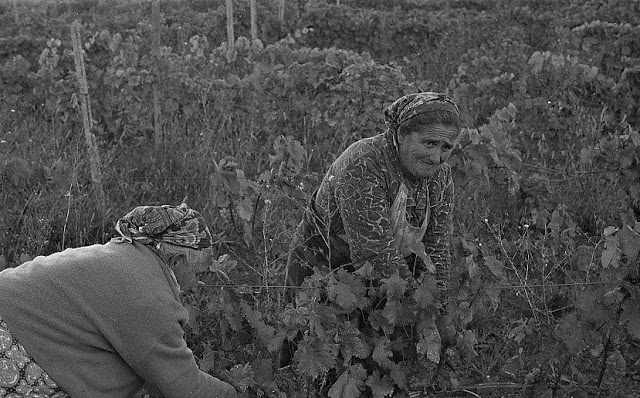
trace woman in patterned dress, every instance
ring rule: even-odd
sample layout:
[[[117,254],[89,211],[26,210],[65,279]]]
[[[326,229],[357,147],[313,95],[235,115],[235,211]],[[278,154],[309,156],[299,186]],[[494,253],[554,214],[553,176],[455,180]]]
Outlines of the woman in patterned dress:
[[[373,265],[373,276],[388,276],[397,270],[402,274],[410,273],[417,277],[427,269],[435,273],[439,289],[445,294],[450,273],[449,241],[452,230],[453,184],[451,168],[445,162],[452,153],[461,125],[459,109],[453,101],[442,93],[426,92],[403,96],[385,109],[385,121],[387,128],[384,133],[357,141],[348,147],[331,165],[308,205],[294,236],[292,252],[287,269],[287,283],[298,287],[306,276],[312,275],[313,267],[335,269],[341,266],[353,272],[366,263]]]
[[[206,269],[212,259],[212,238],[202,216],[184,204],[178,206],[139,206],[119,220],[115,228],[122,235],[105,244],[70,249],[48,256],[40,256],[22,265],[0,272],[0,398],[65,398],[69,397],[112,398],[131,397],[146,383],[166,398],[203,397],[234,398],[238,395],[232,386],[199,370],[192,353],[184,339],[183,327],[188,322],[188,314],[180,301],[180,290],[196,282],[195,273]]]

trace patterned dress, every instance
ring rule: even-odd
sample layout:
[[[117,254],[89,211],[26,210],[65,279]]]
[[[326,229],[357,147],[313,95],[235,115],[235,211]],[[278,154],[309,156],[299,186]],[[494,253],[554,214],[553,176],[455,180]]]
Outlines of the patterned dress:
[[[0,316],[0,397],[5,398],[70,398],[29,355],[24,348],[14,336],[13,336],[5,323]]]
[[[428,226],[422,240],[426,253],[434,264],[439,288],[445,291],[450,274],[449,238],[452,230],[453,184],[451,167],[444,163],[430,179],[414,179],[406,175],[393,140],[391,129],[382,134],[357,141],[344,151],[330,167],[318,189],[310,201],[293,239],[294,250],[289,262],[288,273],[288,283],[299,286],[305,277],[311,274],[313,267],[344,267],[350,271],[356,270],[366,262],[372,264],[378,275],[388,275],[399,269],[402,276],[411,273],[417,277],[426,269],[425,262],[414,254],[403,256],[397,247],[390,211],[401,187],[406,187],[406,222],[413,227]]]

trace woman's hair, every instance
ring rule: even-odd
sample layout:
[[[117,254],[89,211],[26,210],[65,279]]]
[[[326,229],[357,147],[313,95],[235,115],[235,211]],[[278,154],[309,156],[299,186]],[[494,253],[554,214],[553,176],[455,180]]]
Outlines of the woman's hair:
[[[398,127],[398,135],[403,136],[419,130],[425,126],[441,124],[442,125],[455,127],[459,129],[461,125],[460,117],[455,113],[447,110],[435,109],[427,112],[423,112],[409,118]]]
[[[153,248],[156,253],[166,265],[170,264],[172,259],[180,255],[184,255],[187,263],[197,271],[207,265],[206,262],[210,257],[209,251],[205,249],[197,249],[175,245],[164,242],[158,242]]]

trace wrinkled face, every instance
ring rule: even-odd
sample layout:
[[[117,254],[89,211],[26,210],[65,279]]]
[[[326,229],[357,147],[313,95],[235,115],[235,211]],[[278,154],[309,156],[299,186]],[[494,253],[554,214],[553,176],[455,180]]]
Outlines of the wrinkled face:
[[[206,250],[185,249],[182,254],[174,258],[171,267],[181,288],[185,290],[198,284],[198,280],[196,274],[207,270],[215,258],[213,251],[204,249]]]
[[[459,129],[453,126],[437,125],[430,125],[419,130],[403,136],[398,136],[399,146],[399,156],[402,163],[406,170],[415,178],[421,179],[431,177],[438,169],[450,156],[457,138]]]

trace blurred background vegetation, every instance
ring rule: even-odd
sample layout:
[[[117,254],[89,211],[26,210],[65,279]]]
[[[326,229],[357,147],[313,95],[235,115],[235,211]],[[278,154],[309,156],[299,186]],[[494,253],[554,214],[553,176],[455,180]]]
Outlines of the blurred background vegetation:
[[[596,303],[585,302],[585,296],[609,292],[627,282],[637,286],[640,206],[640,3],[634,0],[395,0],[312,0],[258,1],[253,38],[249,1],[233,0],[233,37],[229,37],[226,4],[221,0],[157,1],[160,12],[154,28],[152,2],[107,0],[53,1],[4,1],[0,6],[0,269],[69,247],[106,242],[113,234],[116,220],[138,204],[187,204],[203,213],[216,236],[218,251],[233,258],[233,280],[264,286],[280,284],[289,240],[304,206],[332,159],[354,141],[383,131],[382,109],[400,95],[420,90],[446,91],[462,105],[465,127],[460,146],[450,161],[456,171],[455,262],[468,275],[480,266],[483,283],[468,285],[480,355],[464,382],[525,380],[536,368],[557,386],[567,377],[577,384],[599,379],[599,385],[639,387],[638,326],[620,320],[621,307],[605,309],[602,320],[617,314],[615,343],[608,334],[582,336],[586,346],[572,346],[555,332],[573,324],[585,326]],[[99,207],[82,128],[70,36],[70,23],[80,20],[95,138],[101,157],[101,185],[106,197],[106,208]],[[562,345],[574,362],[554,365],[549,359],[555,346],[549,341]],[[606,290],[577,289],[575,282],[609,282]],[[603,372],[613,351],[621,354],[615,372]],[[214,344],[199,332],[199,356]],[[490,327],[496,316],[504,323],[504,331]],[[585,347],[602,347],[580,358]],[[162,112],[154,123],[154,106]],[[624,297],[636,298],[628,287]]]

